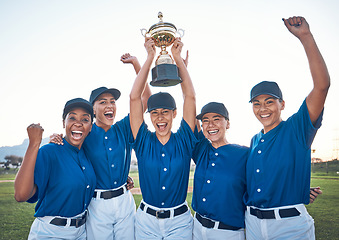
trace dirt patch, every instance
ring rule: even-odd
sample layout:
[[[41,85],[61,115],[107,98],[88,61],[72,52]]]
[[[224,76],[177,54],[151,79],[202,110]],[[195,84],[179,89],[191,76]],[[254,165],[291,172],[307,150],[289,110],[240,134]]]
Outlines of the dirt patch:
[[[5,182],[14,182],[14,180],[0,180],[0,183]]]

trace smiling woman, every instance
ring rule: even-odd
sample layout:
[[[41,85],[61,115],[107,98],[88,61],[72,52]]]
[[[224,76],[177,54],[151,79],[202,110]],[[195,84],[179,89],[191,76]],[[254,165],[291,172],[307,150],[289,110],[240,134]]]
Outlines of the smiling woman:
[[[174,98],[168,93],[161,92],[154,94],[148,99],[147,106],[155,132],[151,132],[144,121],[144,117],[142,101],[142,94],[155,54],[155,42],[150,38],[146,38],[144,45],[148,54],[147,58],[138,75],[135,81],[130,94],[130,105],[131,127],[134,139],[133,146],[138,160],[139,178],[143,199],[141,202],[136,214],[135,227],[135,233],[136,239],[192,239],[192,232],[193,220],[186,201],[189,176],[191,155],[196,141],[193,131],[195,126],[195,93],[192,82],[184,62],[180,55],[183,44],[180,39],[176,39],[172,47],[172,53],[179,70],[179,74],[182,80],[181,86],[184,99],[183,117],[180,127],[176,133],[172,133],[172,123],[177,114],[176,104]],[[159,224],[164,226],[159,230]]]
[[[91,98],[90,96],[90,101],[93,105],[94,112],[96,119],[96,124],[97,126],[103,128],[106,132],[110,129],[113,124],[115,118],[116,112],[116,101],[120,96],[120,91],[114,88],[108,89],[105,87],[101,87],[92,91]]]
[[[246,228],[246,236],[247,240],[267,238],[295,239],[301,237],[305,239],[315,239],[314,221],[307,211],[304,205],[309,203],[311,158],[311,146],[316,134],[322,123],[325,102],[330,85],[330,77],[324,60],[318,48],[308,23],[304,17],[292,17],[282,20],[290,33],[299,39],[306,53],[313,82],[313,87],[302,103],[298,111],[283,122],[281,115],[285,107],[285,103],[280,88],[276,82],[262,81],[253,87],[250,94],[250,100],[254,114],[263,126],[263,130],[252,137],[249,156],[246,166],[246,177],[247,189],[244,199],[247,209],[245,216]]]
[[[34,215],[36,218],[32,225],[28,239],[38,239],[56,236],[66,239],[86,239],[86,233],[85,224],[87,216],[87,208],[94,193],[96,178],[94,170],[91,163],[87,158],[82,148],[82,144],[92,128],[93,112],[92,105],[87,101],[81,98],[76,98],[68,101],[65,105],[63,113],[63,123],[66,133],[64,140],[65,144],[59,145],[51,143],[43,146],[39,149],[42,137],[43,129],[39,124],[31,124],[27,129],[29,140],[29,144],[21,167],[15,179],[15,199],[20,202],[26,201],[32,203],[37,202]]]
[[[86,137],[89,133],[92,127],[93,114],[93,110],[91,105],[85,100],[79,99],[74,99],[67,102],[66,105],[63,116],[63,126],[65,129],[66,134],[64,139],[73,146],[80,149]]]

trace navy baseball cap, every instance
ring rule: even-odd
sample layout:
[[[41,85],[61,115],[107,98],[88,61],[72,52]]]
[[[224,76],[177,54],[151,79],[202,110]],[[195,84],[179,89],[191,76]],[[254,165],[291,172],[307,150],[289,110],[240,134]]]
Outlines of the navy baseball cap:
[[[93,104],[98,97],[99,96],[104,93],[108,93],[112,94],[116,101],[120,96],[121,94],[119,90],[114,88],[107,89],[109,88],[105,87],[100,87],[96,89],[95,89],[91,92],[90,99],[90,103]]]
[[[67,114],[73,109],[78,108],[82,108],[86,110],[91,116],[91,120],[93,121],[94,114],[93,113],[93,108],[92,104],[88,101],[82,98],[75,98],[66,102],[65,107],[64,105],[63,116],[63,120],[64,120]]]
[[[211,102],[202,107],[200,114],[195,117],[200,120],[201,120],[206,113],[215,113],[219,114],[223,116],[228,120],[229,120],[229,115],[228,111],[224,105],[223,103],[213,102]]]
[[[250,94],[250,102],[252,102],[254,98],[260,95],[267,94],[279,99],[283,100],[282,92],[281,91],[277,83],[276,82],[266,81],[262,81],[253,87]]]
[[[155,109],[161,108],[165,109],[174,110],[176,109],[176,104],[174,98],[168,93],[164,92],[161,92],[154,94],[148,98],[147,105],[148,109],[147,112],[149,112]]]

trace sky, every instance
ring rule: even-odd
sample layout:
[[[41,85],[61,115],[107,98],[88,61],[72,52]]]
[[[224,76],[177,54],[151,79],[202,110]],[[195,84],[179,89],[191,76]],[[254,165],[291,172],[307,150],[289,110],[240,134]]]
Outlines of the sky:
[[[304,16],[308,22],[312,33],[325,60],[331,76],[331,85],[325,105],[323,122],[311,147],[315,150],[313,156],[328,159],[338,158],[339,142],[338,84],[339,71],[337,55],[339,57],[339,4],[337,0],[309,0],[291,1],[250,0],[168,1],[112,1],[64,0],[54,1],[34,0],[28,1],[20,0],[0,1],[0,146],[20,145],[27,136],[26,127],[32,123],[40,123],[45,130],[43,137],[48,137],[53,133],[63,133],[62,122],[62,110],[67,100],[77,97],[88,99],[92,90],[102,86],[117,88],[123,93],[117,103],[117,120],[121,119],[129,113],[129,94],[136,75],[132,66],[121,63],[120,56],[126,52],[137,57],[142,65],[146,58],[146,52],[143,45],[144,39],[139,29],[148,28],[159,21],[157,15],[160,10],[163,14],[163,20],[185,30],[183,55],[189,50],[189,62],[188,69],[195,87],[197,100],[197,114],[207,102],[215,101],[224,103],[230,114],[231,127],[226,134],[229,142],[249,146],[251,137],[261,130],[262,126],[253,114],[251,105],[248,101],[251,88],[262,80],[276,81],[282,90],[286,106],[282,114],[283,121],[296,112],[312,88],[312,80],[305,52],[299,40],[290,33],[284,25],[282,19],[294,16]],[[150,87],[153,93],[164,91],[171,93],[176,100],[179,112],[172,131],[178,128],[182,114],[182,98],[181,89],[178,85],[171,87]],[[149,117],[146,113],[146,121],[150,126]]]

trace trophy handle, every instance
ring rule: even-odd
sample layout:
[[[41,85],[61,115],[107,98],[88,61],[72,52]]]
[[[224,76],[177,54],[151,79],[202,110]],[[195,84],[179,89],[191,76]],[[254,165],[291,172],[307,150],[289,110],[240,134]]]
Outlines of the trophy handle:
[[[176,33],[179,34],[180,37],[183,37],[185,32],[183,29],[178,29]]]
[[[148,34],[147,29],[143,28],[144,29],[140,29],[141,33],[144,37],[148,37],[149,36],[149,32]]]

